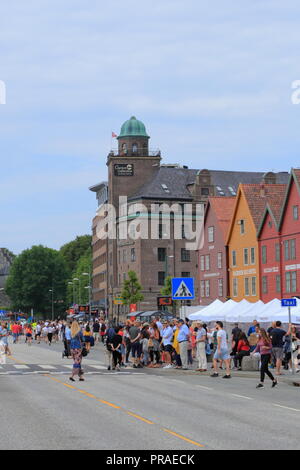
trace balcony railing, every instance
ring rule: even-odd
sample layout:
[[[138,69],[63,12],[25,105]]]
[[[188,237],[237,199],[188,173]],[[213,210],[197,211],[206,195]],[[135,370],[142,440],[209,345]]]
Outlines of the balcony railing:
[[[139,148],[135,149],[125,149],[127,150],[120,149],[122,150],[116,149],[112,149],[109,154],[109,156],[124,156],[128,157],[143,156],[147,157],[148,156],[161,156],[161,151],[158,149],[150,149]]]

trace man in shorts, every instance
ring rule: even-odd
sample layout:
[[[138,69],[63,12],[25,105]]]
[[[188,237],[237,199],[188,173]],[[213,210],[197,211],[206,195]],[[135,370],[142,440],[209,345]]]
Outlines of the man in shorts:
[[[173,350],[172,343],[174,333],[173,330],[168,321],[165,320],[163,323],[163,328],[161,332],[162,340],[162,346],[164,353],[165,365],[163,368],[167,369],[172,368],[172,362],[171,355]]]
[[[134,364],[133,365],[134,368],[141,368],[143,367],[140,362],[140,360],[142,352],[142,346],[140,341],[141,337],[141,333],[140,322],[136,321],[133,326],[130,327],[129,332],[129,336],[131,344],[131,352]]]
[[[280,321],[277,321],[276,324],[275,328],[271,331],[270,335],[272,342],[272,354],[274,363],[276,363],[276,375],[282,375],[281,370],[283,355],[284,339],[287,333],[287,332],[282,329],[281,327],[282,325]]]
[[[227,336],[226,332],[223,328],[223,324],[221,321],[217,321],[215,327],[217,334],[217,348],[214,355],[213,360],[213,364],[214,372],[210,377],[219,377],[218,370],[218,365],[217,360],[225,361],[226,370],[226,374],[222,377],[226,379],[231,379],[230,370],[230,358],[228,346],[227,341]]]

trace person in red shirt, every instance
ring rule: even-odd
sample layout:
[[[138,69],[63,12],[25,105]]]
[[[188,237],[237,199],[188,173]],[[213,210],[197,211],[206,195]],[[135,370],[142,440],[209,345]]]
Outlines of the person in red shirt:
[[[238,338],[237,349],[237,351],[234,357],[234,362],[235,368],[239,369],[237,370],[242,370],[242,363],[243,357],[251,355],[250,354],[250,346],[247,338],[244,332],[241,332]]]
[[[19,327],[18,323],[15,322],[12,326],[11,329],[13,336],[13,342],[15,345],[18,341],[19,333]]]

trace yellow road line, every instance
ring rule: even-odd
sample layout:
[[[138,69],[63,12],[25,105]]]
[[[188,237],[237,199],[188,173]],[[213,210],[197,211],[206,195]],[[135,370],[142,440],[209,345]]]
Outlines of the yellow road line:
[[[203,448],[204,446],[196,442],[189,439],[174,432],[163,428],[162,430],[165,432],[175,436],[183,440],[199,447]]]
[[[153,422],[146,419],[142,417],[131,412],[127,412],[127,414],[136,418],[148,424],[154,424]]]
[[[121,409],[121,407],[113,404],[104,400],[98,399],[96,400],[102,403],[112,407],[116,409]]]
[[[107,405],[115,409],[118,409],[124,412],[130,416],[134,417],[148,424],[155,424],[155,423],[134,413],[127,411],[120,406],[114,404],[104,400],[100,399],[89,393],[83,390],[75,388],[76,387],[63,382],[53,377],[48,374],[44,374],[44,376],[71,389],[75,390],[81,393],[90,398],[95,399],[99,402],[103,404]],[[204,445],[202,445],[181,435],[167,429],[162,428],[163,431],[176,437],[200,448],[204,448]]]
[[[20,361],[16,359],[12,356],[8,356],[8,358],[14,361],[19,364],[26,365],[28,365],[24,362]]]

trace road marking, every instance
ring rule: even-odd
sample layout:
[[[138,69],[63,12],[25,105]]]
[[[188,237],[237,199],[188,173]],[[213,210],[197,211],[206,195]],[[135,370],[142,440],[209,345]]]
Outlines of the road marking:
[[[43,369],[50,370],[56,370],[57,368],[51,365],[40,365],[40,364],[37,366]]]
[[[28,369],[30,368],[26,365],[17,364],[12,366],[16,369]]]
[[[249,400],[253,400],[253,398],[249,397],[236,394],[232,394],[232,396],[239,398],[241,398]]]
[[[116,409],[121,409],[121,407],[113,404],[104,400],[98,399],[96,400],[102,403],[107,405]]]
[[[155,423],[134,413],[128,411],[121,407],[107,401],[100,399],[97,398],[93,395],[83,390],[79,389],[78,389],[74,386],[70,385],[52,377],[48,374],[44,374],[44,376],[56,382],[85,395],[103,404],[105,404],[115,409],[118,409],[122,411],[127,413],[130,416],[132,416],[148,424],[155,424]],[[198,447],[204,448],[203,447],[205,446],[174,432],[164,428],[161,428],[161,430],[172,435],[177,437],[180,439],[190,443]]]
[[[210,390],[210,391],[214,389],[212,388],[200,385],[196,385],[196,386],[205,390]]]
[[[103,370],[108,369],[104,366],[100,365],[88,365],[87,363],[87,367],[93,368],[99,370]]]
[[[148,424],[154,424],[153,422],[142,417],[131,412],[127,412],[127,414],[136,418]]]
[[[275,404],[273,403],[274,406],[279,407],[285,409],[287,409],[293,411],[300,412],[300,409],[297,409],[281,405],[277,404]]]
[[[167,429],[163,428],[162,430],[165,432],[175,436],[183,440],[199,447],[203,448],[204,446],[183,436],[176,433]]]

